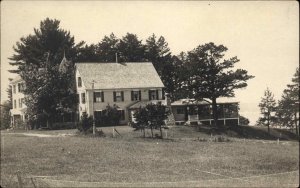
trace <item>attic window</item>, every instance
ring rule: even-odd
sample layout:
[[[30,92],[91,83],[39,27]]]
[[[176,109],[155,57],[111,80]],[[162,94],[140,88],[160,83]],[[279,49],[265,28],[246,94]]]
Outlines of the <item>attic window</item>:
[[[81,77],[78,77],[78,87],[82,87],[82,82]]]

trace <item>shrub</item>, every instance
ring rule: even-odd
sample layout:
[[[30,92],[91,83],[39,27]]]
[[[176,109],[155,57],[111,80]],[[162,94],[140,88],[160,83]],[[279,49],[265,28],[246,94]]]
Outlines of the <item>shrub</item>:
[[[79,123],[78,124],[77,129],[81,132],[88,133],[90,128],[91,129],[92,129],[93,123],[93,119],[90,115],[88,118],[88,116],[85,112],[81,117],[81,119]]]

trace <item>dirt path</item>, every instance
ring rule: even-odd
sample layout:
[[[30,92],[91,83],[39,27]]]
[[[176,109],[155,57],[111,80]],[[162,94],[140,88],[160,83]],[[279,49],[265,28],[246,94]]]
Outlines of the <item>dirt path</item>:
[[[62,134],[52,135],[48,134],[32,133],[5,133],[5,134],[20,135],[30,136],[41,137],[63,137],[68,136],[72,136],[75,134]]]

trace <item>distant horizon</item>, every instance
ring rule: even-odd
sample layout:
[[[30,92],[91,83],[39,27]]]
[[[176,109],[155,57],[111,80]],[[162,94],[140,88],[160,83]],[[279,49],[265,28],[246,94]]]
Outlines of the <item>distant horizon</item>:
[[[153,32],[157,37],[163,36],[166,40],[173,55],[178,55],[182,51],[187,52],[202,44],[213,42],[218,45],[222,44],[227,47],[226,57],[237,56],[240,60],[235,67],[247,70],[250,75],[255,75],[254,79],[248,81],[248,86],[244,89],[236,90],[236,97],[240,102],[240,114],[250,119],[250,124],[254,125],[259,115],[258,104],[267,86],[273,92],[276,100],[280,99],[283,91],[290,82],[299,64],[299,6],[296,1],[236,2],[196,2],[182,1],[171,2],[167,1],[157,2],[142,2],[130,1],[126,2],[90,1],[81,2],[77,1],[31,1],[1,1],[1,102],[7,100],[6,88],[8,87],[8,78],[17,76],[8,72],[8,70],[17,68],[9,65],[9,59],[14,53],[12,48],[21,37],[25,37],[33,33],[33,28],[39,28],[40,21],[47,18],[60,20],[60,28],[69,31],[77,43],[82,40],[89,44],[95,44],[101,41],[105,35],[115,34],[117,38],[123,37],[127,32],[136,34],[143,43]]]

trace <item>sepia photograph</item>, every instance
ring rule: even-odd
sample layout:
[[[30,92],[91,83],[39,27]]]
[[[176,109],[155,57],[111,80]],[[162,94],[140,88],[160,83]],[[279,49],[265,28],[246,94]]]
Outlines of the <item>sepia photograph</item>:
[[[0,133],[1,141],[0,186],[4,188],[45,187],[299,187],[299,3],[295,1],[121,1],[77,1],[73,0],[53,1],[29,0],[25,1],[3,0],[1,4],[1,62]]]

